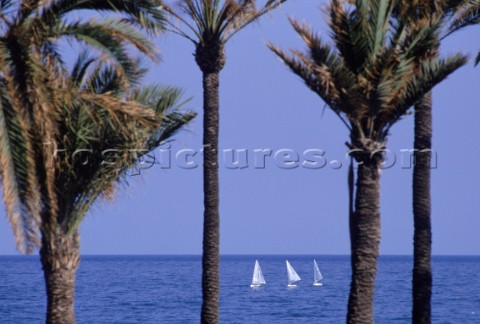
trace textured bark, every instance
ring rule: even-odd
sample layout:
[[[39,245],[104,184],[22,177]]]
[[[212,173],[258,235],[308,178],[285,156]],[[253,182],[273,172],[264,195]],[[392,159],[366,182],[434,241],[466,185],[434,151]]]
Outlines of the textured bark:
[[[380,188],[379,161],[376,157],[372,159],[365,159],[359,164],[358,168],[355,199],[355,210],[350,224],[351,232],[351,255],[352,277],[348,308],[347,323],[374,323],[373,301],[381,232],[380,215]]]
[[[218,145],[219,123],[219,72],[203,72],[203,78],[204,100],[204,123],[203,127],[204,131],[203,139],[204,151],[204,209],[203,257],[202,262],[203,271],[202,276],[202,286],[203,300],[201,318],[201,322],[210,324],[219,322],[219,313],[218,309],[220,285],[219,264],[219,191],[218,168]]]
[[[431,92],[423,97],[415,107],[415,132],[414,147],[415,151],[414,155],[413,190],[414,237],[414,248],[413,287],[412,291],[413,295],[412,323],[419,324],[431,323],[431,305],[432,283],[431,254],[431,242],[432,238],[431,229],[431,208],[430,185],[430,174],[432,131],[432,95]]]
[[[353,158],[351,158],[348,173],[348,184],[349,206],[349,226],[350,236],[351,250],[353,250],[353,246],[354,238],[355,238],[353,225],[354,223],[353,217],[354,217],[354,198],[355,193],[354,182],[354,163]]]
[[[75,276],[79,263],[79,237],[78,232],[68,236],[62,233],[62,230],[58,230],[55,234],[52,233],[49,240],[42,238],[42,246],[40,253],[46,285],[47,301],[47,313],[46,324],[71,324],[75,323],[74,299],[75,293]]]

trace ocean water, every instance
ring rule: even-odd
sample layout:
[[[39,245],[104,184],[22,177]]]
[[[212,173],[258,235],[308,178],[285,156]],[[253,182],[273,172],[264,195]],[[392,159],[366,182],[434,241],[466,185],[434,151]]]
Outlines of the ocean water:
[[[220,315],[221,323],[345,323],[350,276],[349,256],[315,256],[324,277],[324,286],[313,287],[312,256],[221,256],[221,292]],[[81,263],[77,276],[76,311],[77,323],[199,323],[201,300],[201,258],[197,256],[82,256]],[[434,323],[480,323],[480,257],[433,257],[434,283],[432,307]],[[2,256],[0,260],[0,324],[43,323],[46,304],[42,271],[38,257]],[[376,323],[410,323],[411,257],[387,256],[380,259],[377,279],[375,309]],[[259,289],[249,288],[255,259],[260,261],[267,285]],[[297,288],[287,288],[285,261],[287,257],[302,279]]]

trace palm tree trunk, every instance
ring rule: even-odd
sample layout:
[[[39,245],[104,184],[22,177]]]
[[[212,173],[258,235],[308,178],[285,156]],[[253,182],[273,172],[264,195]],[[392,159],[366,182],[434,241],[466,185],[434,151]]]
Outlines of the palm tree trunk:
[[[414,147],[415,151],[414,155],[413,190],[414,237],[414,253],[413,282],[413,298],[412,323],[419,324],[424,324],[431,323],[431,307],[432,281],[431,258],[431,243],[432,239],[431,228],[431,208],[430,185],[430,173],[432,130],[432,93],[430,92],[419,101],[415,107],[415,130]]]
[[[355,200],[355,209],[353,217],[351,217],[351,249],[352,277],[348,308],[347,323],[361,323],[370,324],[374,322],[373,301],[375,282],[379,252],[379,246],[381,233],[380,212],[380,186],[379,163],[377,158],[366,159],[360,163],[358,167]]]
[[[75,289],[75,275],[78,268],[80,258],[79,251],[79,236],[78,232],[69,235],[63,234],[63,230],[59,230],[48,239],[44,236],[42,240],[42,246],[40,253],[46,285],[47,301],[47,313],[46,324],[71,324],[75,323],[74,301]]]
[[[219,123],[219,72],[203,72],[203,78],[204,100],[204,133],[203,137],[204,153],[204,230],[203,235],[202,284],[203,300],[201,316],[201,323],[210,324],[219,322],[219,313],[218,309],[220,285],[219,264],[219,191],[218,168],[218,145]]]
[[[353,244],[355,237],[354,232],[355,232],[353,227],[354,221],[353,217],[355,216],[354,209],[355,211],[354,204],[355,193],[354,182],[354,162],[352,156],[350,159],[350,163],[348,173],[348,184],[349,206],[349,230],[350,234],[351,250],[353,250]]]

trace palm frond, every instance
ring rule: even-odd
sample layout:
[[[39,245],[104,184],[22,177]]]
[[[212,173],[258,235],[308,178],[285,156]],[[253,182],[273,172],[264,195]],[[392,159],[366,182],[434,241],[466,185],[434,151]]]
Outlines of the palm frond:
[[[420,67],[421,72],[409,81],[407,94],[404,99],[403,107],[410,107],[422,97],[426,93],[438,84],[444,80],[451,74],[468,62],[468,56],[461,54],[457,54],[446,58],[443,58],[423,61]]]
[[[197,114],[191,111],[183,111],[182,108],[189,100],[180,102],[183,92],[177,88],[169,86],[149,85],[141,88],[133,92],[129,98],[144,105],[153,110],[162,122],[161,126],[151,133],[147,142],[146,147],[148,152],[162,144],[166,140],[172,137],[179,130],[190,122]]]
[[[87,73],[89,69],[95,61],[95,58],[90,57],[89,53],[87,51],[83,50],[78,56],[76,61],[73,66],[72,70],[71,75],[72,82],[75,87],[79,87],[80,85],[84,83],[88,75]]]
[[[61,19],[68,14],[80,10],[91,10],[104,12],[119,13],[126,16],[123,21],[151,32],[157,32],[163,30],[165,26],[165,19],[163,11],[157,9],[162,6],[162,2],[158,0],[137,0],[133,1],[117,0],[58,0],[53,2],[43,13],[42,20],[47,21],[51,21],[55,19]]]
[[[178,8],[163,5],[162,9],[170,15],[171,17],[168,21],[169,29],[197,44],[204,43],[213,40],[224,44],[238,32],[253,22],[279,6],[287,0],[267,0],[261,9],[256,9],[256,0],[228,0],[222,1],[216,0],[212,1],[206,0],[183,0],[179,2]],[[171,20],[171,18],[177,19],[186,29],[186,30]]]
[[[254,6],[250,12],[248,9],[244,11],[235,19],[231,19],[227,22],[232,26],[231,31],[226,34],[225,41],[226,42],[231,39],[234,35],[252,23],[259,20],[263,16],[277,8],[288,0],[268,0],[262,8],[256,11]],[[226,31],[230,31],[227,27]],[[254,1],[249,0],[250,3]],[[234,17],[232,14],[232,18]]]
[[[40,244],[38,232],[39,224],[41,223],[40,216],[41,207],[39,193],[39,186],[34,172],[35,166],[33,163],[34,157],[31,145],[31,139],[28,131],[28,127],[21,118],[23,114],[11,103],[1,90],[0,92],[0,166],[3,189],[3,196],[9,220],[13,230],[17,245],[17,249],[25,253],[30,253]],[[5,87],[4,83],[1,88]]]
[[[438,44],[441,29],[445,20],[441,17],[431,17],[420,22],[415,26],[408,25],[397,17],[397,1],[377,0],[368,0],[348,1],[332,0],[329,9],[331,36],[334,46],[330,45],[312,32],[309,27],[291,20],[293,28],[306,44],[305,51],[291,50],[293,55],[289,55],[274,45],[269,44],[269,48],[297,75],[337,114],[352,133],[352,138],[359,138],[359,145],[366,145],[367,150],[384,146],[389,129],[417,100],[454,71],[466,63],[466,57],[460,54],[443,60],[437,60],[431,54]]]
[[[126,45],[133,45],[137,50],[153,59],[157,57],[158,53],[153,43],[130,24],[125,22],[112,19],[107,19],[100,22],[94,19],[86,22],[73,22],[75,23],[61,22],[51,29],[51,37],[60,37],[65,36],[74,37],[79,40],[105,51],[112,53],[113,58],[118,56],[120,62],[124,61],[123,57],[127,56]]]
[[[63,189],[59,196],[58,207],[59,211],[57,222],[66,231],[71,232],[76,230],[94,202],[101,197],[112,197],[112,192],[117,185],[126,182],[128,171],[139,163],[143,157],[172,136],[197,115],[183,109],[180,100],[183,92],[173,87],[163,87],[155,85],[139,88],[128,82],[124,82],[125,76],[99,58],[93,59],[84,52],[79,55],[71,73],[65,73],[62,77],[66,79],[57,90],[60,103],[55,107],[58,114],[56,142],[61,152],[55,156],[55,184]]]
[[[449,28],[449,34],[450,34],[463,28],[474,25],[480,23],[480,1],[476,0],[470,0],[464,5],[454,17]]]

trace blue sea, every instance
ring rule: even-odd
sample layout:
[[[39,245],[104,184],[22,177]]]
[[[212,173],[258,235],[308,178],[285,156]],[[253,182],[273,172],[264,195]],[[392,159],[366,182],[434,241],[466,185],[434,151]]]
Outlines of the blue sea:
[[[220,315],[221,323],[345,323],[350,277],[350,264],[347,256],[221,256],[221,292]],[[201,258],[197,256],[83,256],[77,276],[76,305],[77,323],[199,323],[201,302]],[[434,283],[432,306],[434,323],[480,323],[480,257],[433,257]],[[2,256],[0,260],[0,324],[44,323],[44,312],[46,307],[43,276],[38,257]],[[411,297],[411,257],[387,256],[380,259],[377,281],[375,303],[375,313],[376,323],[410,323]],[[258,289],[249,288],[255,259],[259,260],[268,285]],[[285,259],[289,260],[303,280],[297,288],[287,288]],[[324,277],[324,286],[312,287],[313,274],[312,261],[315,257]]]

